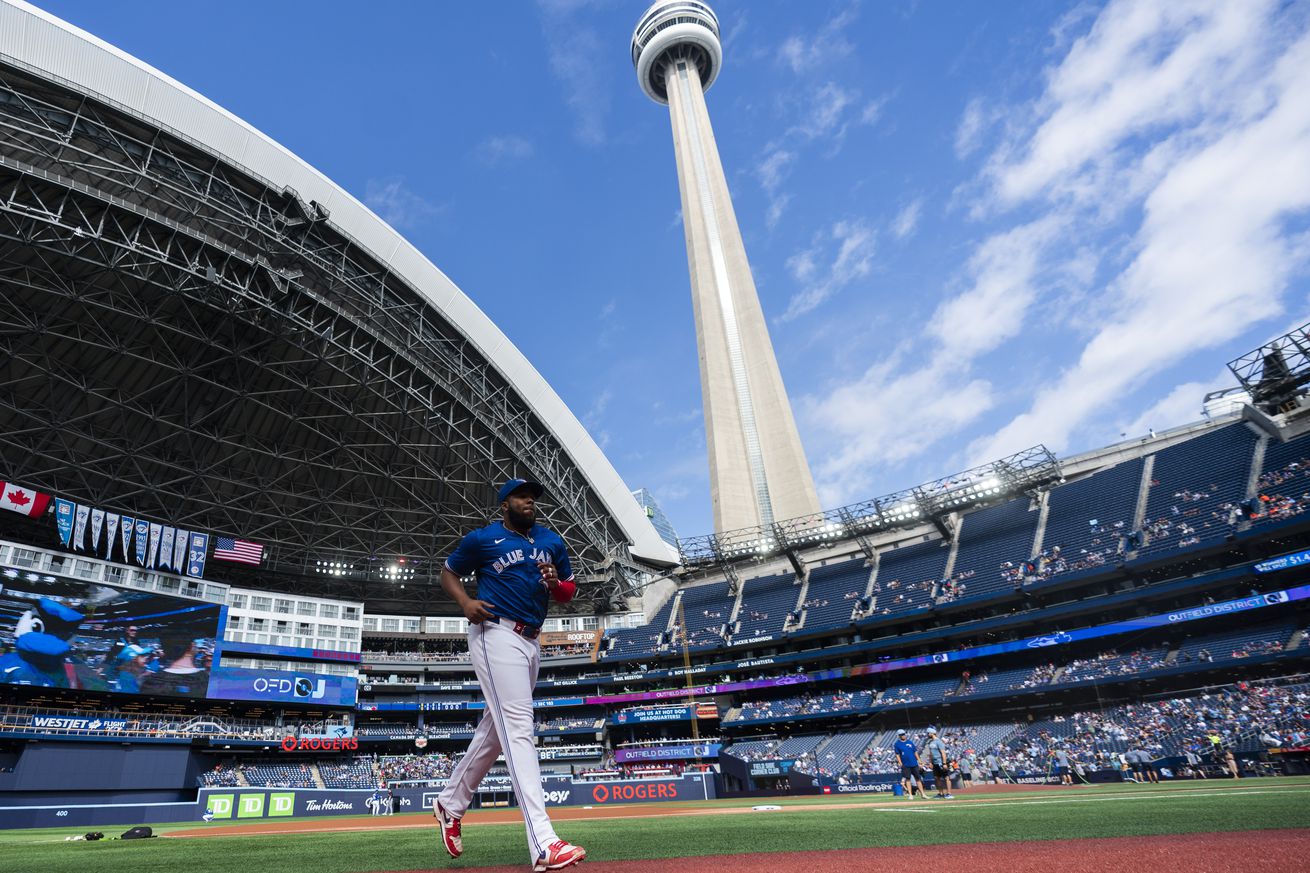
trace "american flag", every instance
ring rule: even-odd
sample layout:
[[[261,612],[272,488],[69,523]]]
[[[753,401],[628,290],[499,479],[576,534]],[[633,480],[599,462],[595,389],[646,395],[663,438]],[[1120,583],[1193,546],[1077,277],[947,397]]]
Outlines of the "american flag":
[[[262,563],[263,545],[246,541],[229,538],[218,537],[215,541],[215,548],[213,554],[213,559],[256,565]]]

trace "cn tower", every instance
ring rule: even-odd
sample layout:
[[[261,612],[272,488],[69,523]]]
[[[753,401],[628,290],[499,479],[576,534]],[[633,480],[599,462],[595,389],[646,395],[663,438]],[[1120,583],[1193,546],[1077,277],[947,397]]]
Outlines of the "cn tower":
[[[819,512],[818,499],[764,319],[722,167],[704,96],[719,74],[722,63],[719,22],[709,5],[691,0],[661,0],[642,15],[632,37],[631,54],[641,88],[654,102],[669,105],[695,314],[715,528],[719,533]]]

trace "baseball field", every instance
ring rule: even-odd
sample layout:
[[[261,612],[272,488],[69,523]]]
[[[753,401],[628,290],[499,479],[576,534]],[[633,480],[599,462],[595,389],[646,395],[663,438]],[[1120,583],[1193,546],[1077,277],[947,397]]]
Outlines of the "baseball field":
[[[1250,780],[1049,788],[994,793],[975,789],[952,800],[906,801],[883,796],[842,796],[696,802],[551,810],[561,836],[589,849],[583,870],[641,872],[688,868],[672,859],[695,858],[697,868],[715,871],[901,870],[908,863],[943,873],[1000,869],[1008,873],[1104,870],[1170,871],[1310,870],[1310,777]],[[523,827],[515,810],[472,811],[465,819],[463,858],[449,860],[437,840],[430,815],[306,819],[240,824],[174,824],[155,828],[162,838],[143,841],[67,842],[79,830],[57,829],[0,832],[0,869],[8,873],[270,873],[281,870],[320,873],[367,873],[454,869],[527,870]]]

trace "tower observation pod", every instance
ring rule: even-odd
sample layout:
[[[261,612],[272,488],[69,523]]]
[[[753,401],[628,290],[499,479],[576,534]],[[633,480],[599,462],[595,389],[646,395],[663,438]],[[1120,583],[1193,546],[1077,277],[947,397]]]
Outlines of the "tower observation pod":
[[[719,74],[722,63],[719,21],[709,5],[693,0],[661,0],[644,12],[632,36],[631,53],[641,89],[655,102],[669,105],[696,322],[713,507],[716,533],[758,526],[819,511],[818,499],[764,319],[722,167],[704,96]]]

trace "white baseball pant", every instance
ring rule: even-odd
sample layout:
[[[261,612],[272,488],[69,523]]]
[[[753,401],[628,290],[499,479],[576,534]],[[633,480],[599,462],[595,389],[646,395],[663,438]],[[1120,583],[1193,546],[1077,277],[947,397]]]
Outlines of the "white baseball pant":
[[[446,787],[438,796],[439,803],[451,816],[462,817],[471,803],[474,792],[498,756],[504,753],[516,797],[525,821],[531,861],[535,861],[557,837],[546,811],[541,781],[539,759],[534,740],[535,726],[532,697],[539,669],[540,649],[538,641],[526,639],[500,622],[509,620],[492,619],[469,627],[468,639],[471,660],[487,705],[465,755],[454,769]]]

